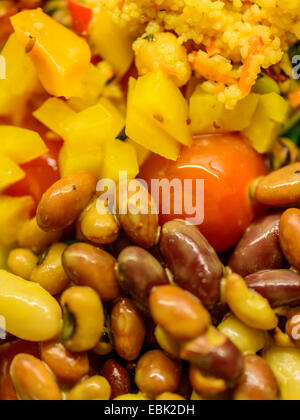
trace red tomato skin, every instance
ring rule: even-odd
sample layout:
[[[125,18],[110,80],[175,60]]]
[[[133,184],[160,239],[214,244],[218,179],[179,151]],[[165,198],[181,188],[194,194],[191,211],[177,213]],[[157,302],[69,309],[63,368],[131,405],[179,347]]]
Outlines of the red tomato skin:
[[[204,220],[202,224],[197,226],[215,249],[219,253],[230,249],[237,243],[247,228],[262,209],[252,202],[249,193],[249,188],[255,179],[266,174],[267,170],[263,157],[256,152],[248,143],[246,139],[237,134],[214,134],[195,137],[191,147],[183,147],[177,162],[170,161],[156,155],[152,155],[140,170],[140,178],[145,179],[151,186],[151,179],[159,179],[166,178],[170,180],[177,178],[182,179],[204,180]],[[186,214],[176,215],[172,212],[168,215],[160,214],[160,224],[164,223],[175,218],[181,218],[185,219],[192,216]],[[175,199],[171,191],[171,202]]]

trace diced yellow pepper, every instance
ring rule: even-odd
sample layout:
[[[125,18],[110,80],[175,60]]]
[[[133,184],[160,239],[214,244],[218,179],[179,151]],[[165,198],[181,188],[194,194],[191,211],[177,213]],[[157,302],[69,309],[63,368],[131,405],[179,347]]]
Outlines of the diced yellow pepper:
[[[48,151],[48,149],[46,145],[37,132],[19,127],[11,126],[0,125],[0,154],[6,155],[16,163],[21,164],[28,162],[40,156]]]
[[[139,172],[139,168],[135,149],[132,145],[117,139],[107,141],[104,143],[104,157],[102,169],[101,173],[101,177],[113,180],[117,183],[119,181],[120,173],[126,171],[128,179],[134,179]]]
[[[8,157],[0,154],[0,191],[2,191],[6,188],[15,183],[19,181],[25,177],[25,172],[13,161]]]
[[[0,242],[5,245],[10,245],[16,242],[18,234],[24,223],[30,219],[30,216],[35,204],[33,198],[29,196],[19,197],[12,197],[4,195],[0,195]]]
[[[179,89],[171,79],[167,75],[160,71],[156,72],[152,72],[138,79],[136,85],[132,100],[136,108],[140,110],[143,114],[156,124],[169,135],[179,142],[185,145],[190,145],[192,138],[188,124],[188,114],[189,112],[187,102]]]
[[[4,318],[5,322],[6,331],[21,339],[35,342],[46,341],[55,338],[61,332],[62,324],[62,311],[57,300],[53,297],[44,289],[39,284],[27,281],[4,270],[0,270],[0,315]]]
[[[138,163],[139,167],[141,167],[146,161],[151,154],[151,152],[139,144],[128,138],[126,141],[126,143],[133,145],[136,151]]]
[[[106,84],[113,76],[113,71],[111,66],[105,61],[101,61],[97,66],[90,64],[82,83],[83,83],[84,92],[82,98],[70,98],[67,103],[76,111],[78,112],[96,104]]]
[[[91,54],[90,49],[87,43],[73,32],[62,25],[44,13],[39,8],[34,10],[24,10],[10,18],[16,34],[16,35],[28,52],[29,57],[33,60],[40,80],[47,92],[55,96],[69,98],[72,96],[79,96],[84,92],[81,83],[90,63]]]
[[[134,104],[132,99],[134,94],[136,83],[135,79],[131,78],[129,84],[129,91],[127,108],[126,129],[126,133],[128,137],[148,150],[171,160],[177,160],[180,150],[180,145],[176,140],[165,132],[149,118],[142,113]]]
[[[15,34],[10,36],[1,53],[2,56],[5,61],[5,79],[0,79],[0,115],[6,115],[11,114],[19,103],[27,100],[27,94],[31,93],[36,87],[38,84],[38,79],[36,71],[33,64],[27,55],[26,55],[24,46],[18,41]]]
[[[290,106],[288,101],[278,94],[274,92],[260,96],[260,105],[267,116],[272,120],[278,123],[284,123],[287,119],[288,114],[290,110]]]
[[[263,108],[259,105],[254,115],[251,124],[243,131],[244,135],[249,139],[253,147],[260,153],[266,153],[271,149],[274,142],[275,141],[280,129],[280,124],[270,119],[265,112]]]
[[[99,178],[101,174],[103,158],[103,154],[101,150],[96,151],[92,151],[88,153],[82,152],[75,152],[69,149],[66,143],[62,148],[59,155],[59,164],[61,176],[63,177],[67,176],[81,172],[88,172],[92,174],[97,178]]]
[[[124,75],[129,68],[133,60],[133,56],[132,43],[126,31],[114,23],[110,14],[104,9],[102,9],[95,17],[90,28],[90,42],[94,51],[110,63],[113,67],[118,75],[119,76]]]
[[[76,114],[65,122],[64,128],[65,132],[64,137],[66,142],[70,148],[75,151],[82,152],[82,150],[89,151],[94,150],[102,146],[103,142],[110,139],[114,139],[122,130],[125,124],[125,120],[116,108],[115,109],[111,103],[108,107],[109,100],[103,101]]]
[[[200,86],[198,86],[190,99],[190,109],[191,129],[194,134],[217,132],[222,132],[241,131],[250,125],[253,116],[259,101],[259,95],[252,93],[240,101],[234,110],[227,110],[224,105],[220,103],[216,95],[211,94],[204,92]]]
[[[36,110],[33,114],[36,119],[48,128],[57,134],[62,137],[65,134],[63,126],[65,122],[76,114],[63,100],[56,98],[50,98],[44,102],[41,107]]]

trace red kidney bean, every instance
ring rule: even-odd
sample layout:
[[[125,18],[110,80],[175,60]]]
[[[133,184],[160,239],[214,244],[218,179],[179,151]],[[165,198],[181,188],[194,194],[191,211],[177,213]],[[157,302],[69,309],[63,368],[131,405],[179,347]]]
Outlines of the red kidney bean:
[[[169,268],[173,274],[175,282],[181,287],[193,294],[200,299],[205,306],[209,307],[213,306],[218,302],[220,293],[220,284],[223,274],[223,266],[215,252],[208,242],[196,227],[192,226],[181,220],[175,220],[165,224],[162,229],[159,246]]]
[[[127,394],[131,392],[131,384],[129,374],[127,370],[115,359],[108,359],[103,366],[103,376],[107,379],[111,386],[112,391],[111,400],[121,395]]]
[[[285,267],[285,259],[280,247],[279,234],[279,225],[281,214],[282,213],[278,212],[267,216],[263,216],[249,227],[234,251],[229,262],[229,265],[234,272],[241,275],[243,277],[256,272],[268,269],[280,269]]]
[[[182,359],[192,363],[211,374],[230,382],[234,382],[240,378],[243,372],[244,366],[244,362],[243,357],[239,349],[223,334],[213,327],[210,327],[207,333],[185,344],[182,348],[180,355]]]
[[[295,306],[300,305],[300,276],[295,272],[288,270],[265,270],[250,275],[245,278],[245,282],[249,288],[254,290],[260,294],[268,300],[272,307],[276,307],[288,305],[289,306]]]
[[[165,271],[159,262],[147,251],[142,248],[136,247],[128,247],[121,252],[118,259],[118,269],[117,269],[119,281],[123,289],[130,294],[133,299],[144,307],[148,307],[148,299],[152,288],[157,286],[169,284],[169,281]]]

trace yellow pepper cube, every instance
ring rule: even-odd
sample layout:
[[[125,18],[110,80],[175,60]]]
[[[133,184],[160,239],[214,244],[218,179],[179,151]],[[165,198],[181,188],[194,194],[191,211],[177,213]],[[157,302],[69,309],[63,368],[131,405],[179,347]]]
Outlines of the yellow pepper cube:
[[[0,154],[0,191],[2,191],[6,188],[19,181],[25,177],[25,173],[16,163],[6,156]]]
[[[289,102],[277,93],[274,92],[260,96],[260,105],[263,110],[268,117],[272,120],[278,123],[283,123],[286,121],[290,108]]]
[[[151,154],[151,152],[139,144],[128,138],[126,141],[126,143],[132,144],[136,151],[138,163],[139,167],[140,167],[144,164]]]
[[[114,23],[111,16],[108,11],[102,9],[94,18],[90,28],[90,42],[94,51],[110,63],[118,75],[121,76],[125,74],[129,68],[133,60],[132,40],[129,37],[125,29],[122,28]]]
[[[236,131],[241,131],[247,127],[251,124],[252,118],[257,108],[259,102],[260,96],[256,94],[252,93],[240,101],[238,103],[234,110],[228,110],[224,107],[221,117],[221,131],[231,132]]]
[[[109,140],[110,141],[105,142],[104,149],[104,157],[102,169],[101,173],[101,177],[113,180],[113,181],[118,182],[119,180],[120,172],[126,171],[128,179],[134,179],[139,172],[139,168],[137,160],[136,151],[132,145],[117,139]]]
[[[0,154],[6,155],[8,157],[18,164],[22,164],[30,161],[40,156],[48,151],[48,149],[46,145],[42,139],[39,134],[34,131],[14,126],[10,126],[0,125]]]
[[[96,148],[101,147],[104,141],[115,138],[121,131],[125,123],[124,119],[116,109],[112,113],[112,109],[103,103],[99,103],[94,106],[88,108],[76,114],[65,122],[64,128],[65,132],[64,136],[65,140],[69,147],[75,151],[82,152],[83,148],[86,151],[94,150]]]
[[[33,210],[35,204],[33,198],[29,196],[19,197],[12,197],[4,195],[0,195],[0,242],[5,245],[10,245],[14,244],[17,240],[18,234],[24,223],[30,219],[32,210]]]
[[[64,132],[63,125],[65,122],[76,114],[63,100],[56,98],[50,98],[44,102],[41,107],[36,110],[33,114],[36,119],[43,124],[48,128],[63,138]]]
[[[96,150],[88,153],[80,152],[80,153],[69,150],[68,145],[65,144],[62,148],[60,152],[59,159],[59,164],[61,176],[63,177],[75,174],[81,172],[88,172],[92,174],[97,178],[99,178],[102,170],[103,154],[101,150]]]
[[[70,98],[72,96],[80,96],[82,93],[82,87],[81,82],[89,66],[91,57],[90,49],[87,43],[73,32],[50,17],[40,9],[33,10],[24,10],[12,17],[11,21],[18,39],[26,49],[36,68],[40,80],[47,92],[54,96]]]
[[[189,111],[187,102],[179,89],[171,79],[167,75],[160,71],[150,73],[138,79],[136,85],[132,100],[135,107],[140,110],[143,114],[160,127],[164,131],[180,143],[186,145],[190,145],[192,138],[188,123]]]
[[[149,118],[146,116],[138,109],[134,105],[132,99],[135,90],[136,80],[131,77],[129,85],[129,90],[126,123],[126,135],[135,142],[152,152],[171,160],[175,160],[178,158],[180,150],[180,146],[178,142],[164,131]]]
[[[36,71],[32,62],[25,52],[25,48],[18,40],[15,34],[12,34],[3,48],[1,54],[5,61],[5,79],[0,79],[0,115],[7,115],[13,112],[18,103],[26,101],[26,95],[34,90],[38,84],[38,79]]]

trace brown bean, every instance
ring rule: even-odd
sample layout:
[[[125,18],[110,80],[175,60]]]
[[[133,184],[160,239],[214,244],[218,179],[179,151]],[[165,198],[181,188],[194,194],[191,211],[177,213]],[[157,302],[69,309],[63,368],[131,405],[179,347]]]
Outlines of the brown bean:
[[[298,346],[300,347],[300,311],[295,313],[288,319],[288,320],[286,324],[286,332],[291,340]]]
[[[226,391],[227,387],[226,382],[222,379],[214,377],[201,370],[195,365],[190,365],[190,371],[189,376],[191,384],[194,390],[200,396],[204,398],[209,398],[214,397]]]
[[[84,243],[76,243],[69,246],[64,252],[62,260],[65,271],[71,280],[78,285],[92,287],[100,296],[102,301],[107,302],[115,299],[120,296],[121,292],[115,271],[116,260],[109,254],[103,250],[92,245]]]
[[[276,171],[274,171],[261,179],[258,183],[255,193],[255,197],[258,202],[266,205],[277,206],[287,206],[296,203],[300,201],[300,163],[298,162],[284,167]]]
[[[295,272],[288,270],[265,270],[260,272],[249,275],[244,279],[249,289],[253,289],[267,299],[272,307],[278,307],[287,305],[290,306],[296,306],[300,304],[300,276]]]
[[[208,373],[228,381],[233,382],[239,379],[243,372],[244,364],[243,357],[241,353],[238,349],[226,336],[221,333],[214,327],[210,327],[207,333],[187,343],[182,347],[181,354],[181,358],[194,364]]]
[[[159,262],[147,251],[142,248],[136,247],[128,247],[121,252],[118,258],[118,266],[117,271],[120,284],[123,289],[138,303],[144,307],[148,307],[148,301],[150,293],[153,287],[168,284],[169,281],[165,271]]]
[[[40,400],[61,400],[61,393],[54,376],[40,360],[35,357],[28,354],[18,354],[13,361],[10,368],[10,375],[15,389],[20,399],[26,401],[31,400],[35,401]]]
[[[248,275],[262,270],[271,269],[277,269],[284,268],[285,264],[285,259],[281,250],[279,238],[279,224],[281,213],[277,212],[260,218],[248,228],[241,240],[235,249],[230,259],[229,264],[232,271],[244,277]]]
[[[140,313],[131,300],[127,298],[121,298],[113,307],[111,314],[111,332],[112,334],[116,352],[124,359],[130,361],[135,360],[139,355],[143,345],[146,334],[145,325]]]
[[[178,388],[181,375],[181,368],[180,363],[173,360],[160,350],[154,350],[146,353],[139,360],[137,365],[135,377],[135,381],[140,391],[151,397],[155,397],[155,396],[165,392],[175,392]]]
[[[245,373],[241,382],[235,388],[233,394],[233,400],[264,401],[271,401],[278,400],[279,396],[279,388],[275,377],[271,369],[265,360],[258,356],[254,355],[247,355],[245,358]]]
[[[208,312],[198,300],[192,295],[177,286],[169,285],[156,287],[151,293],[149,302],[151,315],[155,323],[159,325],[170,335],[177,340],[190,340],[204,333],[212,321]]]
[[[62,178],[51,186],[44,194],[38,206],[37,213],[37,220],[39,227],[45,231],[54,231],[61,230],[73,224],[90,201],[95,193],[96,189],[96,178],[92,175],[88,173],[81,173]]]
[[[103,376],[107,379],[111,386],[112,393],[111,396],[111,400],[121,395],[127,394],[131,392],[131,384],[129,374],[127,370],[115,359],[109,359],[104,363],[103,370]]]
[[[142,184],[137,180],[129,181],[130,183],[135,182],[134,191],[129,191],[129,184],[121,183],[118,188],[117,199],[117,216],[121,226],[131,240],[136,244],[147,249],[153,247],[156,243],[158,235],[159,224],[157,208],[151,196]],[[141,199],[137,202],[135,201],[136,193],[140,192]]]
[[[281,217],[280,222],[280,243],[284,254],[291,266],[295,267],[296,269],[300,269],[300,210],[295,208],[286,210]]]
[[[73,353],[66,349],[63,344],[58,341],[53,341],[51,342],[45,342],[41,344],[41,359],[49,366],[52,371],[60,381],[67,383],[76,383],[89,373],[89,361],[87,353]]]
[[[187,290],[200,299],[205,306],[210,307],[216,304],[219,299],[220,293],[220,284],[223,274],[223,267],[217,255],[208,242],[196,227],[192,226],[181,220],[175,220],[165,224],[162,229],[159,246],[169,268],[173,274],[175,282],[182,288]]]

